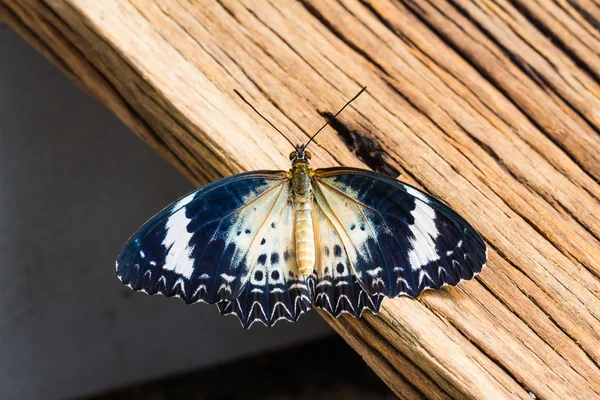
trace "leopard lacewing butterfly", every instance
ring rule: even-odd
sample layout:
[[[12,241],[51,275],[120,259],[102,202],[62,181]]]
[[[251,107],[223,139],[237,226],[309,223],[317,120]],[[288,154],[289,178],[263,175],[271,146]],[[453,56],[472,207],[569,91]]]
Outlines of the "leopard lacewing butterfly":
[[[480,235],[459,215],[436,199],[409,185],[372,171],[343,167],[312,169],[309,163],[311,156],[306,147],[322,129],[367,88],[363,89],[348,102],[303,145],[297,145],[290,155],[291,167],[290,171],[256,171],[238,174],[203,186],[168,206],[147,222],[128,240],[117,259],[116,266],[118,278],[133,290],[179,297],[187,303],[203,302],[217,305],[221,314],[235,314],[246,329],[258,320],[269,327],[280,320],[295,321],[314,305],[336,316],[346,313],[358,318],[366,308],[377,315],[384,298],[402,295],[414,297],[424,290],[457,284],[478,274],[486,264],[488,250]],[[275,129],[284,135],[236,91],[237,95]]]

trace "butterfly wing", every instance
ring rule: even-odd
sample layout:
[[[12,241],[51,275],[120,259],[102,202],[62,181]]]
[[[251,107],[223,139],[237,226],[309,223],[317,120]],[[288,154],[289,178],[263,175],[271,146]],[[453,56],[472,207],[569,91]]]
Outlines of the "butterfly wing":
[[[289,178],[285,171],[258,171],[237,175],[209,184],[185,196],[159,213],[139,229],[125,245],[117,260],[117,276],[134,290],[180,297],[187,303],[202,302],[218,304],[222,313],[232,312],[239,316],[245,328],[257,318],[268,324],[280,318],[294,319],[311,304],[306,305],[307,294],[292,282],[297,274],[294,263],[284,263],[283,259],[293,253]]]
[[[313,180],[316,218],[323,218],[327,222],[319,222],[316,234],[320,240],[317,252],[315,300],[317,306],[333,311],[334,316],[344,311],[357,315],[365,308],[378,312],[383,298],[401,295],[415,296],[426,289],[452,285],[471,278],[481,271],[487,260],[486,246],[479,234],[459,215],[437,200],[413,187],[380,174],[365,170],[345,168],[316,169]],[[335,306],[338,301],[352,303],[344,308]]]

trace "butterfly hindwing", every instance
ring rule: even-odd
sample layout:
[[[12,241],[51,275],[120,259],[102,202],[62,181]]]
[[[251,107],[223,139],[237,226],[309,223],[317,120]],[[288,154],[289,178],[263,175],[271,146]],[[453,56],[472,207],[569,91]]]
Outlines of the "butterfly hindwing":
[[[348,168],[316,169],[313,184],[315,195],[315,207],[319,207],[339,236],[343,249],[361,288],[367,293],[370,300],[365,306],[378,313],[382,297],[395,297],[399,295],[415,296],[427,288],[438,288],[447,284],[456,284],[462,280],[469,279],[482,270],[487,258],[486,246],[477,232],[460,216],[437,200],[410,186],[398,181],[370,171]],[[326,253],[326,247],[320,246],[316,253]],[[317,278],[323,280],[329,279],[323,274]],[[321,224],[318,229],[325,231]]]
[[[260,321],[266,325],[271,326],[281,319],[296,321],[300,315],[311,308],[311,300],[308,286],[304,279],[300,279],[294,253],[294,219],[292,199],[289,195],[289,186],[285,186],[283,198],[284,202],[280,208],[274,208],[269,219],[268,228],[258,236],[253,256],[257,260],[249,275],[242,291],[235,300],[222,302],[217,305],[222,314],[234,314],[238,316],[244,327],[249,327],[254,321]]]
[[[351,259],[353,253],[348,250],[346,233],[332,216],[332,211],[328,204],[317,190],[315,194],[316,200],[313,209],[313,218],[314,224],[316,253],[313,297],[315,306],[322,308],[336,316],[342,313],[348,313],[356,317],[360,316],[364,308],[378,309],[382,300],[381,296],[367,294],[360,285],[354,272]]]

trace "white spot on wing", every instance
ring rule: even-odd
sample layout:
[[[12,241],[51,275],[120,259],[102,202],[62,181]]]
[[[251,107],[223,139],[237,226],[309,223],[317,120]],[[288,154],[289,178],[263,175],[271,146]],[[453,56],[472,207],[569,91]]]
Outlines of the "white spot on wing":
[[[415,200],[415,209],[410,213],[414,218],[414,224],[409,226],[414,237],[409,239],[412,249],[408,254],[409,261],[413,270],[421,269],[421,267],[439,259],[433,239],[440,235],[435,223],[435,219],[436,215],[435,211],[432,207]]]
[[[190,219],[186,217],[186,204],[193,199],[193,194],[185,197],[175,204],[173,209],[180,208],[168,218],[166,225],[166,236],[162,243],[169,250],[162,269],[172,271],[189,279],[193,272],[193,266],[194,260],[191,256],[193,248],[188,246],[193,234],[187,231],[187,229]]]
[[[307,286],[305,284],[299,283],[295,283],[291,285],[290,284],[290,289],[302,289],[307,290]]]
[[[431,203],[430,202],[428,196],[427,196],[411,187],[407,186],[405,186],[406,192],[411,195],[422,201],[427,204]]]
[[[368,275],[370,275],[371,277],[375,277],[380,274],[379,273],[383,271],[383,269],[382,268],[378,266],[378,267],[366,271]]]
[[[229,275],[224,273],[220,275],[223,279],[224,280],[229,284],[235,280],[236,278],[235,276]],[[203,276],[205,275],[204,273]]]
[[[196,192],[193,192],[179,200],[178,202],[173,205],[172,210],[177,210],[191,202],[196,194]]]

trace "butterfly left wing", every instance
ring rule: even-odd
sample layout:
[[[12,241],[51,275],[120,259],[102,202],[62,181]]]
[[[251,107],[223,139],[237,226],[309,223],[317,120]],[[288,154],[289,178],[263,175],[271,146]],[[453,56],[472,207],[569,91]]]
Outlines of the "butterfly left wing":
[[[365,308],[378,313],[383,297],[395,297],[399,295],[415,296],[426,289],[452,285],[471,278],[481,271],[487,260],[487,252],[485,244],[477,232],[462,218],[448,207],[432,197],[404,183],[370,171],[350,168],[316,169],[313,180],[313,188],[315,195],[315,214],[313,219],[319,222],[314,230],[318,240],[316,271],[315,305],[331,311],[335,316],[346,311],[356,316]],[[339,302],[350,305],[335,306]]]
[[[294,250],[294,216],[292,199],[288,195],[285,206],[280,210],[259,242],[259,255],[256,264],[249,276],[249,280],[240,294],[236,299],[223,301],[217,304],[221,313],[225,315],[234,314],[239,318],[245,328],[249,327],[258,320],[267,326],[272,326],[278,321],[283,319],[292,322],[297,320],[299,316],[311,308],[312,302],[306,281],[300,277]]]
[[[224,313],[229,313],[225,305],[234,303],[238,307],[233,311],[247,328],[256,318],[269,325],[279,318],[296,319],[311,303],[306,304],[307,291],[295,285],[294,278],[297,274],[293,263],[275,262],[293,253],[293,241],[286,232],[291,214],[289,178],[285,171],[257,171],[232,176],[209,184],[191,193],[164,209],[139,229],[125,245],[117,260],[117,276],[134,290],[180,297],[186,302],[222,303],[219,308]],[[262,314],[256,310],[263,307]]]

